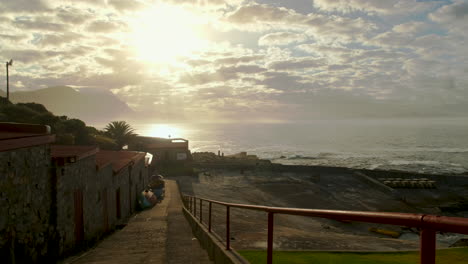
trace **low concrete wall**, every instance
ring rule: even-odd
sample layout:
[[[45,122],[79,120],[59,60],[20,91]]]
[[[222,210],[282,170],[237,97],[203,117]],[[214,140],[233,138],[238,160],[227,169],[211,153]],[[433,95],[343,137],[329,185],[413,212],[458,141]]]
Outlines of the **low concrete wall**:
[[[369,177],[363,173],[355,170],[354,175],[359,177],[360,178],[364,181],[372,185],[373,185],[380,190],[385,193],[392,195],[396,198],[400,198],[401,196],[397,191],[390,187],[384,184],[373,178]]]
[[[195,235],[204,249],[205,249],[210,257],[210,259],[214,261],[214,263],[239,264],[245,264],[249,262],[233,250],[226,250],[225,247],[218,238],[208,232],[208,230],[183,207],[183,212],[192,229],[193,234]]]

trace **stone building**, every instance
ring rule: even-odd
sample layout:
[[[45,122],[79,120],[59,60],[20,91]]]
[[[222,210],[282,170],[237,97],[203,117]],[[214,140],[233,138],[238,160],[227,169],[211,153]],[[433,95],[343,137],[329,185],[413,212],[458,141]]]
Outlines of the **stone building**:
[[[97,176],[96,159],[97,147],[89,146],[72,146],[52,145],[51,150],[52,163],[51,180],[55,183],[56,189],[56,209],[57,215],[56,232],[56,238],[59,255],[67,254],[81,247],[85,241],[91,241],[99,237],[104,233],[103,228],[96,223],[97,219],[102,219],[102,204],[99,198],[99,187],[106,184],[106,181]]]
[[[94,242],[116,226],[125,222],[131,214],[135,213],[137,202],[137,194],[142,191],[148,180],[148,169],[144,158],[146,153],[127,151],[104,151],[92,146],[70,146],[52,145],[51,150],[54,169],[52,178],[56,178],[57,194],[57,232],[58,246],[60,255],[65,255]]]
[[[55,136],[50,134],[50,127],[46,126],[7,123],[0,123],[0,258],[3,263],[26,263],[42,261],[46,258],[54,222],[51,214],[52,198],[52,185],[49,179],[50,157],[50,143],[54,142]]]
[[[131,149],[136,149],[143,150],[152,154],[154,157],[156,163],[183,163],[192,160],[191,153],[189,149],[189,141],[185,139],[181,138],[171,138],[145,137],[138,137],[139,144],[130,146]]]
[[[149,165],[145,161],[145,157],[146,153],[142,152],[126,151],[106,151],[102,150],[97,153],[96,162],[98,170],[98,174],[100,178],[104,177],[110,172],[112,176],[110,183],[103,185],[102,191],[108,205],[108,226],[113,227],[122,223],[137,209],[137,197],[138,193],[144,190],[149,180]]]
[[[26,263],[49,262],[61,256],[67,255],[89,245],[119,225],[124,224],[137,208],[137,196],[148,183],[149,165],[144,152],[126,151],[100,151],[96,146],[74,146],[50,145],[56,139],[50,132],[50,128],[46,126],[4,123],[0,124],[0,257],[8,263]]]

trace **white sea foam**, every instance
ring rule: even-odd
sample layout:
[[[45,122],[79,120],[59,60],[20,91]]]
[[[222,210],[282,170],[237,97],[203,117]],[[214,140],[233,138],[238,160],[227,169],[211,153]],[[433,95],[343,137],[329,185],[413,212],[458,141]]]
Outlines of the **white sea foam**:
[[[427,165],[439,165],[440,163],[439,161],[421,160],[392,160],[388,163],[391,165],[408,165],[412,164]]]

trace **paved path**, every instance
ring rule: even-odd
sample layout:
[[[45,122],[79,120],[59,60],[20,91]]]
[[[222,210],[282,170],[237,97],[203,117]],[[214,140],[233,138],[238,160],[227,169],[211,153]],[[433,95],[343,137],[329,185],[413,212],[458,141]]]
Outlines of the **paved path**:
[[[151,209],[142,212],[132,217],[126,227],[121,230],[117,231],[102,241],[94,248],[80,255],[66,259],[63,264],[75,264],[94,263],[103,264],[110,263],[114,264],[123,263],[169,263],[173,264],[200,263],[212,263],[209,259],[207,253],[200,246],[198,242],[193,236],[190,227],[181,211],[182,205],[176,181],[166,180],[166,197],[162,202]]]

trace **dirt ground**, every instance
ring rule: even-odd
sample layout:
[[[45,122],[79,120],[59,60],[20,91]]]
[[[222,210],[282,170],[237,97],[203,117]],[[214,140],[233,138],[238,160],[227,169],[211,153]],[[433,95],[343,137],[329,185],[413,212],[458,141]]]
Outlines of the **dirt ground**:
[[[435,189],[413,189],[399,190],[397,195],[381,190],[351,173],[336,173],[330,172],[312,173],[274,172],[266,169],[246,171],[233,170],[206,169],[199,172],[197,176],[183,176],[170,178],[179,181],[182,193],[222,201],[238,203],[284,207],[364,211],[403,212],[437,214],[448,214],[441,211],[441,207],[448,207],[456,201],[466,201],[468,194],[467,186],[439,186]],[[275,215],[274,243],[275,249],[292,250],[372,250],[385,251],[418,249],[419,245],[417,230],[393,226],[352,222],[348,223],[325,219],[283,215]],[[266,213],[232,208],[231,213],[231,243],[235,249],[261,249],[266,247],[267,225],[267,217]],[[215,232],[223,238],[225,233],[225,207],[213,205],[213,224]],[[446,247],[461,237],[451,234],[438,234],[438,247]],[[402,235],[397,239],[368,231],[371,227],[400,232]],[[458,216],[468,216],[467,212],[452,211],[447,215]],[[206,204],[203,208],[204,220],[206,221],[208,213]]]

